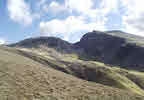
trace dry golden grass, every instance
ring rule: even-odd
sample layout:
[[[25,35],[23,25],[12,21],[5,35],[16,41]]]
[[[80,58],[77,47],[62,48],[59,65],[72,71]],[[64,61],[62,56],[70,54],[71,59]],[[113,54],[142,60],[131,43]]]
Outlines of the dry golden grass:
[[[142,96],[136,94],[126,90],[122,90],[117,88],[114,88],[93,82],[89,82],[84,80],[82,80],[71,75],[66,74],[62,72],[52,69],[52,66],[47,65],[47,66],[44,65],[29,58],[19,55],[19,53],[15,49],[1,48],[0,51],[0,100],[144,100]]]

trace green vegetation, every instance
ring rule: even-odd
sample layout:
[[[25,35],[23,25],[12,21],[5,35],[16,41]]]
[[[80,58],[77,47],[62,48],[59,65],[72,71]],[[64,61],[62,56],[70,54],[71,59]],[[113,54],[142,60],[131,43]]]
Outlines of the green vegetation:
[[[127,42],[129,43],[133,43],[137,45],[138,46],[143,46],[144,44],[143,40],[144,41],[143,37],[142,37],[135,35],[127,33],[123,33],[125,32],[114,30],[116,31],[107,31],[106,33],[110,35],[120,37],[126,39]]]
[[[143,97],[129,91],[123,90],[117,88],[113,88],[108,86],[106,86],[92,82],[90,82],[83,80],[79,79],[75,77],[56,70],[52,69],[53,65],[48,65],[42,64],[42,58],[47,58],[46,61],[49,58],[38,55],[36,59],[37,60],[32,59],[32,58],[24,56],[25,54],[19,50],[9,48],[1,47],[0,48],[0,100],[143,100]],[[35,56],[31,56],[33,57],[37,56],[36,53]],[[82,61],[78,61],[79,63],[81,62],[82,64]],[[56,62],[50,62],[54,64]],[[88,62],[86,63],[90,64],[92,63]],[[89,67],[93,68],[93,65]],[[39,58],[39,62],[35,61],[38,60]],[[57,66],[59,65],[61,67],[60,63]],[[59,60],[58,63],[60,62]],[[100,68],[103,66],[99,67]]]
[[[23,48],[15,49],[11,50],[11,48],[5,48],[5,51],[7,51],[22,55],[42,64],[63,72],[67,73],[80,78],[86,80],[98,83],[109,86],[125,90],[128,90],[135,93],[142,95],[144,94],[143,86],[144,86],[143,74],[141,75],[133,74],[135,73],[133,71],[127,70],[122,69],[118,67],[109,67],[109,66],[104,64],[104,63],[93,61],[86,61],[78,60],[78,57],[74,54],[61,54],[57,52],[52,49],[49,49],[49,51],[49,52],[43,52],[41,54],[40,50],[32,49],[21,49]],[[59,56],[55,56],[56,53]],[[141,73],[139,72],[135,72],[136,73]],[[134,78],[137,77],[139,78]],[[50,51],[51,50],[52,50],[51,52]],[[50,53],[52,52],[54,53]],[[69,55],[71,56],[68,56]]]

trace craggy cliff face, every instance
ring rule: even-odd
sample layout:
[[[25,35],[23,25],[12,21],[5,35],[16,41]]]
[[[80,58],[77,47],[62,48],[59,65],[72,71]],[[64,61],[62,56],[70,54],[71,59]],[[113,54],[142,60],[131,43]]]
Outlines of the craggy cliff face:
[[[80,48],[83,48],[86,53],[92,60],[96,60],[101,61],[107,64],[116,65],[118,65],[124,67],[130,67],[134,69],[139,69],[143,67],[144,65],[144,48],[141,46],[137,46],[136,43],[129,42],[128,43],[127,38],[123,38],[115,35],[116,36],[108,34],[105,32],[94,31],[86,34],[82,37],[79,43],[76,44],[79,45]],[[125,34],[127,33],[122,33]]]
[[[130,34],[119,31],[110,31],[106,32],[95,31],[85,34],[80,40],[80,41],[74,44],[68,43],[68,42],[58,38],[52,37],[46,37],[32,38],[24,40],[15,44],[10,45],[10,46],[28,48],[41,48],[42,46],[48,48],[54,48],[58,50],[59,51],[64,51],[64,53],[76,53],[79,57],[80,59],[87,60],[94,60],[98,61],[103,62],[106,64],[108,64],[116,66],[120,66],[125,68],[129,68],[136,69],[142,71],[144,71],[144,38]]]

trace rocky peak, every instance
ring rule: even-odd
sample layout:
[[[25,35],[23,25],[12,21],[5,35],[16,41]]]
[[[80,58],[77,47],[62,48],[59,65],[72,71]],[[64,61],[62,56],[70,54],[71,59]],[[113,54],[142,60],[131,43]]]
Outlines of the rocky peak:
[[[38,46],[43,45],[49,47],[57,47],[66,48],[72,45],[66,41],[63,40],[59,38],[53,37],[38,37],[36,38],[32,38],[26,39],[14,44],[9,45],[11,46],[24,47],[30,48],[35,47],[40,47]]]
[[[75,45],[79,45],[79,47],[84,49],[85,53],[89,55],[90,59],[91,60],[95,60],[103,62],[107,64],[116,65],[124,67],[134,67],[132,68],[137,69],[141,68],[144,63],[142,59],[144,59],[144,50],[143,46],[137,45],[137,39],[136,39],[132,36],[134,35],[128,34],[130,40],[136,40],[132,42],[128,42],[127,40],[127,36],[126,38],[122,37],[123,34],[124,37],[126,33],[122,33],[122,31],[120,35],[122,35],[120,36],[116,34],[118,33],[113,33],[116,31],[112,31],[110,32],[116,35],[108,34],[107,32],[93,31],[94,32],[89,32],[82,37],[80,41]],[[142,36],[140,42],[143,43],[142,38]],[[140,37],[135,37],[138,38]],[[118,30],[117,32],[119,32]]]

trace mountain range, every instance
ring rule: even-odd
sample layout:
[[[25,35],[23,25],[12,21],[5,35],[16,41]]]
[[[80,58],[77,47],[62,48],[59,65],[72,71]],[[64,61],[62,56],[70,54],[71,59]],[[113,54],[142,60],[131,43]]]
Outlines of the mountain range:
[[[144,37],[137,36],[117,30],[101,32],[103,31],[95,31],[86,33],[78,42],[74,43],[70,43],[59,38],[53,37],[43,37],[31,38],[23,40],[19,42],[7,45],[0,46],[0,99],[3,100],[144,100],[144,42]]]

